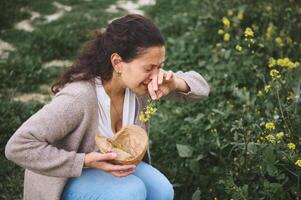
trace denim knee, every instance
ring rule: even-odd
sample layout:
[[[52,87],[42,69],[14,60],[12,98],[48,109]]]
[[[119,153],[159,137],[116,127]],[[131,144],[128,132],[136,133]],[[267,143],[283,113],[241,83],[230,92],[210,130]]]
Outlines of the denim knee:
[[[130,178],[132,178],[131,181],[122,187],[116,188],[116,190],[114,191],[110,191],[110,194],[106,195],[108,196],[108,200],[112,199],[117,200],[146,200],[147,192],[145,185],[142,180],[137,177],[133,176]]]
[[[157,190],[157,193],[154,195],[149,195],[152,196],[152,198],[147,200],[154,200],[152,199],[161,200],[173,200],[174,198],[174,190],[172,185],[169,181],[167,182],[161,183],[159,187],[160,187],[160,190]]]

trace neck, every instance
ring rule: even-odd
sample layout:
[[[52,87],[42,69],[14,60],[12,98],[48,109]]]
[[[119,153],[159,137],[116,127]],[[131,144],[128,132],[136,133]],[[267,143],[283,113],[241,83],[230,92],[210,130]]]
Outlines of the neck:
[[[103,86],[106,92],[111,98],[112,100],[112,97],[121,97],[123,96],[125,92],[125,88],[122,84],[119,77],[114,73],[113,72],[112,78],[110,80],[103,83]]]

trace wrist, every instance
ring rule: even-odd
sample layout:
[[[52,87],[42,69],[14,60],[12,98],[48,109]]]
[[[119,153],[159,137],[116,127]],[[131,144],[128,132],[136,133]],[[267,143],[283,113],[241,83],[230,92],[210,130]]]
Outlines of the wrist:
[[[186,81],[180,78],[176,78],[175,81],[175,91],[182,92],[186,93],[190,91],[190,87],[188,86],[189,85],[185,82]]]

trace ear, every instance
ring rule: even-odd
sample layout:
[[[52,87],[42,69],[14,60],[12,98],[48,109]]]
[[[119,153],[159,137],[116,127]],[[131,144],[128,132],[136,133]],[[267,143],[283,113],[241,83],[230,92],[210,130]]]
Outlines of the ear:
[[[122,71],[122,59],[117,53],[113,53],[111,56],[111,60],[112,66],[115,71],[120,72]]]

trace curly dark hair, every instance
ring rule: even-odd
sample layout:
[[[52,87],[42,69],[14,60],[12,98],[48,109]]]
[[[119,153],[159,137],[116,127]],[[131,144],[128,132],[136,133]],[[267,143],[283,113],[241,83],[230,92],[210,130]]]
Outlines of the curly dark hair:
[[[77,81],[92,81],[97,77],[104,81],[109,81],[112,77],[113,69],[111,61],[111,57],[112,53],[116,53],[122,58],[124,62],[129,62],[143,54],[144,50],[150,47],[163,46],[166,44],[160,31],[150,19],[138,14],[129,14],[125,16],[114,20],[107,26],[106,31],[101,31],[97,30],[92,38],[84,45],[75,61],[52,86],[51,89],[54,94],[60,91],[65,85],[65,84]]]

